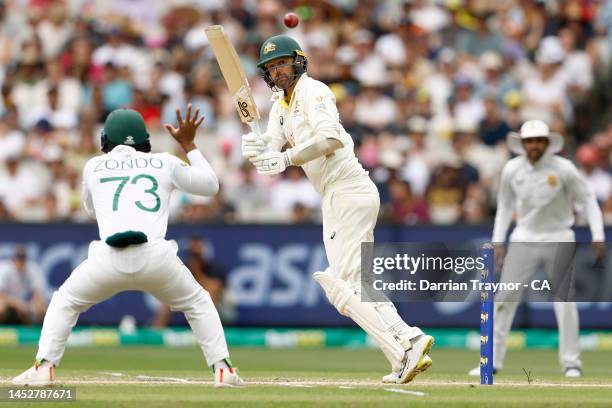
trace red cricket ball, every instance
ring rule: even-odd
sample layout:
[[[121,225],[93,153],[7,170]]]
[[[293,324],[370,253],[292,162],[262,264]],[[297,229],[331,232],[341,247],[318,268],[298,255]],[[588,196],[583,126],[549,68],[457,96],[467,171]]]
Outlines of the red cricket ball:
[[[286,27],[290,28],[294,28],[298,25],[299,21],[299,18],[296,13],[290,12],[284,15],[284,23]]]

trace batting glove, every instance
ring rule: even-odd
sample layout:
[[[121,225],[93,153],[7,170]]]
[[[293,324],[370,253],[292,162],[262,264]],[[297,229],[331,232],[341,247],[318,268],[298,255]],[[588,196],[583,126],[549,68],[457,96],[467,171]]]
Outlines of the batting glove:
[[[242,136],[242,153],[243,157],[247,159],[251,159],[265,152],[266,146],[266,139],[265,135],[259,136],[254,133],[255,132],[251,132]]]
[[[274,175],[282,173],[288,166],[293,165],[288,151],[283,152],[266,152],[250,160],[256,167],[258,173],[264,175]]]

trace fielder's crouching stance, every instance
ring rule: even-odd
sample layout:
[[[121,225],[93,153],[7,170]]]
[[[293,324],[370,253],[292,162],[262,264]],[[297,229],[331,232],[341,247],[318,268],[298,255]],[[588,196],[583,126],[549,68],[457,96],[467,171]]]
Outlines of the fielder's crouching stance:
[[[105,154],[90,159],[83,170],[83,198],[85,207],[97,220],[101,240],[90,243],[88,258],[76,268],[60,288],[54,293],[44,320],[35,365],[12,381],[18,385],[52,385],[55,380],[54,370],[62,358],[69,335],[80,313],[120,292],[130,290],[142,290],[150,293],[175,310],[183,311],[197,338],[208,365],[214,367],[215,386],[235,386],[244,384],[231,364],[223,330],[218,314],[209,295],[196,281],[177,256],[177,242],[165,240],[171,191],[177,189],[196,195],[215,195],[218,190],[218,180],[211,167],[193,142],[198,127],[204,118],[199,118],[199,109],[192,118],[189,104],[185,119],[177,109],[178,129],[166,124],[167,129],[187,154],[191,166],[167,153],[150,153],[151,146],[142,116],[135,111],[127,109],[114,110],[107,118],[102,136],[102,149]]]
[[[243,136],[243,155],[253,163],[260,174],[273,175],[283,172],[289,165],[301,166],[317,191],[323,196],[322,208],[324,243],[330,267],[324,272],[316,272],[313,277],[322,287],[331,303],[340,313],[349,317],[376,340],[392,367],[392,373],[383,378],[383,382],[406,383],[431,365],[432,361],[428,354],[434,340],[416,327],[411,327],[404,322],[391,302],[362,302],[360,291],[361,242],[373,242],[373,233],[380,205],[377,189],[355,157],[353,140],[341,125],[333,94],[327,86],[307,75],[307,58],[296,41],[286,36],[275,36],[265,41],[261,48],[259,66],[263,71],[265,81],[275,92],[266,133],[261,137],[251,133]],[[287,142],[292,147],[280,151]]]

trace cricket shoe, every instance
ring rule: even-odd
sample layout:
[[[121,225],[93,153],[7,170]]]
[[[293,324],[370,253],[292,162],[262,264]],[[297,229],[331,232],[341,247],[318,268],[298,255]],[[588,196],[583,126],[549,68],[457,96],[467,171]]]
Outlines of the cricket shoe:
[[[479,377],[480,375],[480,366],[479,366],[470,370],[469,369],[468,376]],[[499,370],[498,368],[494,368],[493,370],[493,374],[497,374]]]
[[[400,376],[401,371],[394,371],[387,375],[386,375],[382,378],[382,382],[385,383],[393,383],[393,384],[397,383],[398,379]],[[425,355],[423,359],[423,361],[419,368],[420,372],[424,371],[429,368],[432,364],[433,361],[429,355]]]
[[[53,364],[47,361],[41,360],[43,361],[38,361],[30,368],[18,376],[13,378],[12,382],[14,385],[29,386],[49,386],[54,384],[55,378],[55,368]]]
[[[404,365],[400,371],[396,381],[397,384],[403,384],[412,381],[416,375],[426,370],[431,366],[432,362],[431,358],[428,355],[434,343],[434,337],[424,334],[419,336],[417,341],[413,344],[411,349],[407,351]]]
[[[214,386],[215,388],[224,387],[237,387],[244,386],[245,383],[239,376],[236,368],[231,367],[227,368],[220,367],[220,368],[215,369],[214,376],[215,383]]]
[[[564,372],[564,376],[568,378],[577,378],[582,377],[582,370],[578,367],[567,367]]]

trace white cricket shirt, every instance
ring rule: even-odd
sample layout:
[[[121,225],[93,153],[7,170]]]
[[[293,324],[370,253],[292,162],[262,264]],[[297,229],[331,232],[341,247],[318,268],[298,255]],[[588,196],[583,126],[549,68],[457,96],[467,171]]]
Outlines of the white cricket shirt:
[[[86,210],[97,219],[100,237],[103,240],[116,233],[132,230],[145,233],[149,242],[165,238],[168,220],[170,196],[173,190],[178,189],[191,194],[208,196],[216,194],[218,190],[218,180],[211,167],[199,150],[193,150],[186,154],[192,166],[167,153],[142,153],[129,146],[119,145],[107,154],[90,159],[85,166],[83,172],[83,200]]]
[[[524,154],[508,161],[502,171],[501,183],[497,201],[497,210],[492,240],[496,242],[504,242],[512,217],[512,211],[515,210],[517,215],[516,226],[510,237],[511,242],[572,242],[575,238],[571,228],[574,223],[574,202],[580,203],[584,209],[590,228],[593,241],[604,241],[602,214],[595,197],[587,182],[571,161],[556,155],[546,154],[535,165],[531,165]]]
[[[337,150],[331,155],[315,159],[301,166],[308,178],[319,193],[323,194],[329,185],[367,179],[367,173],[355,157],[353,140],[341,124],[334,95],[325,84],[302,74],[295,87],[289,105],[285,100],[281,91],[273,96],[274,103],[270,112],[267,131],[271,138],[269,146],[274,150],[278,151],[288,142],[293,146],[304,142],[318,134],[328,138],[333,138],[342,142],[343,147]]]

